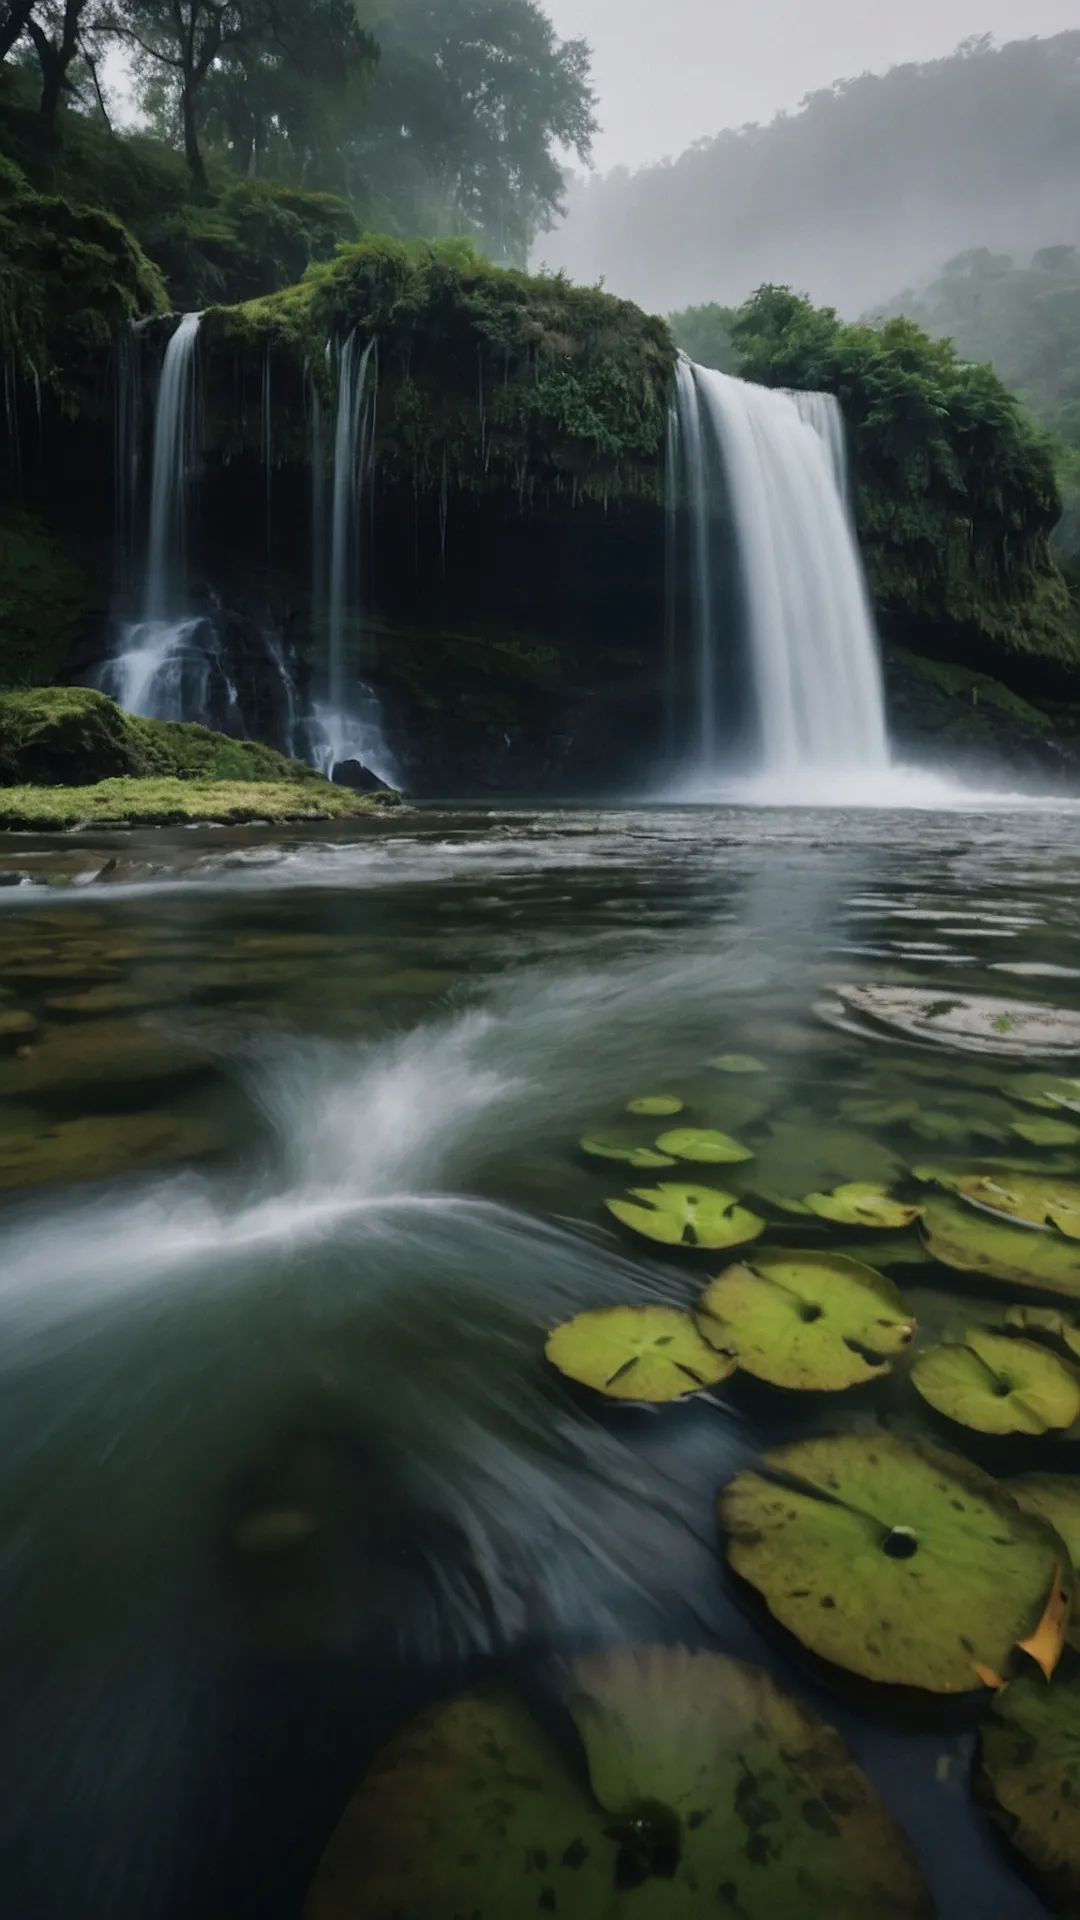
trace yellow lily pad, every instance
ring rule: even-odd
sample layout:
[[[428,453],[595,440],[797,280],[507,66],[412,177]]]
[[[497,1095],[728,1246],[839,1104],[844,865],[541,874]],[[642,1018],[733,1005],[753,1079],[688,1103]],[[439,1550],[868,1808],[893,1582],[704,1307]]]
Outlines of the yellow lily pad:
[[[1080,1182],[1039,1171],[1009,1171],[998,1169],[965,1173],[917,1168],[916,1178],[934,1181],[974,1207],[1035,1227],[1050,1225],[1070,1239],[1080,1239]]]
[[[669,1095],[649,1095],[631,1099],[627,1104],[627,1111],[636,1116],[659,1117],[678,1114],[684,1110],[685,1103],[677,1096]]]
[[[920,1216],[920,1207],[896,1201],[883,1187],[867,1182],[854,1182],[841,1185],[828,1194],[815,1193],[804,1196],[804,1203],[811,1212],[836,1223],[859,1227],[885,1230],[902,1228],[913,1224]]]
[[[800,1252],[766,1252],[729,1269],[705,1289],[698,1306],[698,1323],[707,1340],[726,1350],[734,1350],[742,1369],[780,1388],[838,1392],[885,1375],[891,1358],[910,1342],[916,1327],[893,1283],[873,1269],[836,1253]]]
[[[950,1695],[979,1685],[981,1675],[1008,1676],[1017,1644],[1037,1630],[1062,1567],[1058,1536],[1036,1515],[1023,1511],[996,1482],[970,1462],[936,1447],[909,1444],[881,1431],[871,1435],[849,1433],[800,1441],[765,1454],[761,1470],[739,1473],[720,1493],[720,1517],[732,1568],[761,1592],[773,1616],[817,1655],[871,1680]]]
[[[1080,1381],[1068,1365],[1047,1349],[1032,1342],[973,1328],[967,1331],[963,1343],[935,1346],[919,1356],[911,1372],[912,1385],[930,1405],[945,1416],[980,1432],[1040,1434],[1069,1427],[1080,1415]]]
[[[658,1403],[674,1402],[721,1382],[735,1370],[736,1361],[705,1341],[690,1315],[670,1306],[646,1304],[617,1306],[584,1312],[555,1328],[546,1341],[546,1357],[563,1375],[610,1398]]]
[[[637,1169],[647,1170],[673,1166],[675,1162],[673,1157],[660,1151],[654,1147],[622,1134],[614,1133],[582,1138],[579,1144],[583,1153],[592,1158],[621,1162]]]
[[[733,1053],[716,1056],[710,1063],[713,1068],[721,1072],[740,1075],[764,1073],[768,1071],[766,1064],[751,1056]]]
[[[656,1145],[658,1150],[675,1158],[700,1164],[734,1164],[747,1161],[754,1157],[752,1151],[728,1135],[714,1129],[692,1128],[679,1128],[665,1132],[657,1138]]]
[[[1055,1234],[1034,1232],[1029,1226],[1018,1225],[944,1197],[929,1199],[923,1210],[922,1229],[928,1249],[935,1259],[958,1270],[977,1273],[1017,1286],[1080,1298],[1080,1246]]]
[[[1010,1130],[1024,1140],[1036,1146],[1059,1146],[1074,1145],[1080,1141],[1080,1126],[1046,1115],[1013,1122]]]
[[[742,1244],[758,1237],[764,1230],[766,1221],[743,1206],[735,1195],[719,1190],[693,1185],[663,1183],[652,1189],[632,1189],[628,1199],[609,1199],[604,1203],[615,1218],[636,1233],[664,1245],[711,1250]]]

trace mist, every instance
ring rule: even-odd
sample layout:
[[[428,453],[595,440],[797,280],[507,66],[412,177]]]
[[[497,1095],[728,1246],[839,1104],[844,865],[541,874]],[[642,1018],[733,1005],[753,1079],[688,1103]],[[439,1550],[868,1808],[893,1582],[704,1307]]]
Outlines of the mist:
[[[1075,188],[1080,149],[1080,31],[997,46],[986,37],[940,59],[858,76],[816,92],[794,113],[778,113],[767,125],[731,126],[657,164],[570,177],[565,221],[535,244],[534,262],[607,287],[659,313],[703,302],[738,304],[765,281],[791,285],[853,318],[932,278],[951,257],[975,246],[1027,258],[1036,248],[1075,242],[1080,235]],[[767,79],[754,63],[748,68],[748,97],[760,97]],[[554,9],[564,31],[574,21],[572,0]],[[790,66],[783,60],[773,83],[779,92]],[[603,85],[603,51],[597,54],[596,80]]]

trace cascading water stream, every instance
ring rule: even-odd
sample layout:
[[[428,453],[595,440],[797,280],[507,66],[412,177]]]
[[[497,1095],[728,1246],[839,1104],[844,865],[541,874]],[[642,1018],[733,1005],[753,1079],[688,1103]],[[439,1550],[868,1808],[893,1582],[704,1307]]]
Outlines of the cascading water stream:
[[[689,600],[696,710],[691,752],[699,779],[715,782],[725,774],[718,746],[722,731],[718,697],[722,662],[732,643],[720,619],[724,585],[734,561],[757,748],[757,771],[766,779],[790,784],[814,778],[883,771],[889,763],[882,680],[874,621],[846,495],[846,468],[842,416],[832,395],[789,394],[748,383],[681,359],[677,371],[677,441],[688,524]]]
[[[311,758],[328,778],[340,766],[353,762],[386,784],[395,784],[396,772],[384,736],[377,694],[349,668],[349,641],[357,626],[363,603],[363,521],[370,504],[373,473],[376,394],[375,340],[361,347],[354,330],[346,339],[337,356],[337,395],[328,541],[323,524],[325,492],[322,470],[322,414],[316,392],[311,417],[313,493],[313,608],[325,608],[327,671],[325,698],[315,702],[311,727]]]

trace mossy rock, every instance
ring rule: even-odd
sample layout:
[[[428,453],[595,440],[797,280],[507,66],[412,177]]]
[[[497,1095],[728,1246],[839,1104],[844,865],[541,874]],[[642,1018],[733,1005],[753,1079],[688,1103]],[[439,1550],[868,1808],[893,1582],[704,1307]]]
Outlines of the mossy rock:
[[[304,779],[287,776],[282,781],[184,778],[118,778],[78,787],[0,786],[0,830],[35,831],[67,831],[78,828],[261,823],[367,817],[378,818],[398,802],[397,795],[356,793],[314,776]]]
[[[197,725],[147,720],[125,712],[113,699],[93,689],[77,687],[40,687],[0,695],[0,786],[85,786],[122,777],[258,782],[318,781],[312,770],[259,743],[237,741]]]
[[[1028,1861],[1053,1908],[1072,1916],[1080,1910],[1080,1669],[1080,1656],[1072,1657],[1069,1673],[1060,1673],[1048,1688],[1041,1676],[1024,1674],[997,1695],[980,1733],[975,1787],[1007,1838]]]
[[[648,1304],[616,1306],[585,1312],[556,1327],[546,1340],[546,1358],[565,1376],[609,1398],[659,1404],[677,1401],[723,1381],[735,1370],[735,1361],[706,1341],[690,1315],[670,1306]]]
[[[941,1693],[961,1693],[1008,1676],[1016,1647],[1038,1629],[1061,1572],[1058,1536],[1036,1516],[1022,1511],[999,1485],[969,1461],[925,1444],[907,1444],[886,1434],[849,1434],[800,1441],[765,1454],[762,1470],[741,1473],[720,1492],[720,1517],[731,1567],[760,1591],[773,1616],[817,1655],[869,1680]]]
[[[12,508],[0,513],[0,689],[30,680],[49,680],[61,671],[77,635],[87,591],[81,568],[63,541],[37,518]],[[3,778],[3,709],[0,705],[0,778]]]
[[[329,1843],[304,1908],[305,1920],[521,1920],[549,1912],[574,1920],[693,1920],[702,1913],[703,1888],[719,1889],[714,1905],[744,1920],[867,1920],[932,1920],[933,1905],[911,1848],[874,1788],[852,1761],[838,1735],[765,1673],[716,1653],[624,1645],[574,1661],[565,1676],[567,1718],[542,1721],[510,1692],[475,1694],[430,1708],[379,1755]]]
[[[109,1106],[128,1097],[135,1088],[167,1086],[213,1073],[214,1061],[206,1051],[171,1034],[131,1021],[102,1020],[84,1024],[48,1028],[18,1057],[0,1057],[0,1100],[66,1104],[75,1098],[89,1106]]]
[[[698,1304],[698,1323],[707,1341],[735,1355],[742,1369],[782,1389],[840,1392],[885,1376],[892,1358],[910,1343],[916,1326],[895,1286],[877,1271],[836,1253],[772,1251],[728,1269],[707,1287]]]

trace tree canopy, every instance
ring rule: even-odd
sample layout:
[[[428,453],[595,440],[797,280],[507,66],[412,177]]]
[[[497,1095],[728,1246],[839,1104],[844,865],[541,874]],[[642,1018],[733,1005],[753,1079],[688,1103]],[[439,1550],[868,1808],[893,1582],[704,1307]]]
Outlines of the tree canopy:
[[[154,134],[183,154],[196,196],[211,197],[229,175],[343,196],[366,223],[397,234],[465,235],[496,260],[522,265],[537,234],[551,225],[562,205],[564,154],[588,160],[595,123],[586,43],[559,39],[537,0],[234,0],[0,0],[0,62],[39,67],[41,118],[52,124],[62,103],[108,118],[99,65],[102,52],[120,47],[132,70],[140,103]]]

